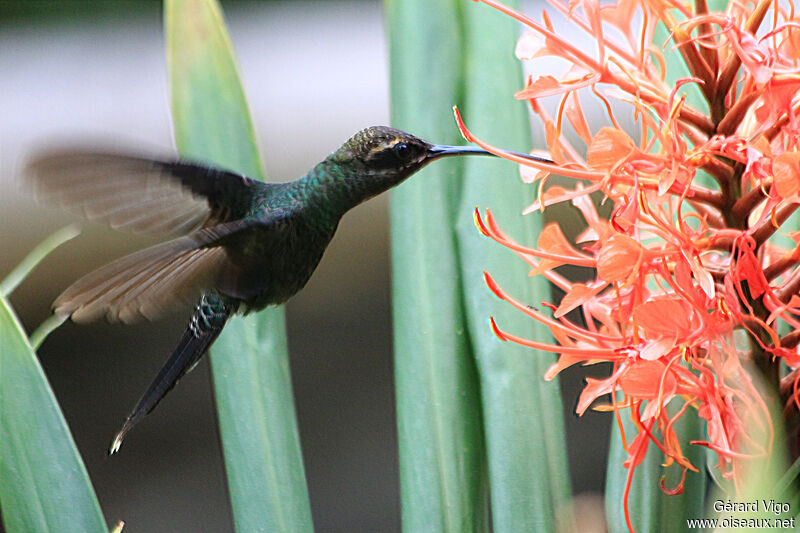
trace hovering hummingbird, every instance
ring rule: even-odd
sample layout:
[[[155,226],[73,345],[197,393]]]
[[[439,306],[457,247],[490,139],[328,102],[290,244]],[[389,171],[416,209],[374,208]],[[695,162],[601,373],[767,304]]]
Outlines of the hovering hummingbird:
[[[195,365],[219,335],[230,316],[285,302],[303,288],[316,268],[343,215],[354,206],[397,185],[429,163],[442,157],[491,154],[477,147],[436,145],[390,127],[378,126],[363,129],[298,180],[285,183],[264,183],[230,171],[185,161],[158,161],[109,153],[53,152],[34,158],[26,172],[40,198],[56,202],[92,220],[97,220],[121,230],[172,238],[119,259],[88,274],[67,288],[53,303],[55,312],[80,324],[103,318],[113,322],[132,323],[143,320],[154,320],[173,310],[195,306],[187,327],[176,347],[114,438],[109,453],[114,454],[131,428],[153,409],[185,373]],[[550,160],[518,154],[545,162]]]

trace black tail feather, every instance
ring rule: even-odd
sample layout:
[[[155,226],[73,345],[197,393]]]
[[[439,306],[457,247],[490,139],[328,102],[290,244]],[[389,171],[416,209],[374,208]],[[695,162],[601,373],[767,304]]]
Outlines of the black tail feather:
[[[116,453],[119,449],[126,434],[145,416],[150,413],[183,376],[195,366],[221,332],[229,317],[235,310],[235,304],[212,293],[203,295],[193,314],[188,326],[181,338],[178,345],[141,398],[113,440],[109,450],[109,455]]]

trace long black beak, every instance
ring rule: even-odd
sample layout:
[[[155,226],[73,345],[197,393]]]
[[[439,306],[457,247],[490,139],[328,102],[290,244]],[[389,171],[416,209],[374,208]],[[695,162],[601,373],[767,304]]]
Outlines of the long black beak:
[[[444,157],[467,155],[477,155],[494,156],[494,154],[475,146],[462,146],[438,145],[432,146],[428,151],[427,159],[428,161]],[[554,163],[549,159],[513,151],[507,151],[512,154],[530,160],[546,163]]]
[[[492,156],[494,155],[476,146],[460,146],[440,145],[436,144],[429,148],[427,159],[431,160],[443,157],[447,157],[465,155],[483,155]]]

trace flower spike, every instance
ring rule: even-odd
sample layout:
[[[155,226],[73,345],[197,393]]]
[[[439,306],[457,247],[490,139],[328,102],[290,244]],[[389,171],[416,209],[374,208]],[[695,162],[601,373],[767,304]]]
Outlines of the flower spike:
[[[793,435],[800,435],[800,352],[800,236],[793,218],[800,208],[800,40],[800,15],[771,0],[729,3],[725,12],[711,12],[704,0],[693,3],[621,0],[600,5],[596,0],[548,0],[553,9],[596,44],[578,49],[547,12],[538,21],[494,0],[479,0],[525,25],[530,31],[521,37],[514,52],[523,62],[555,57],[568,65],[564,72],[532,75],[514,97],[525,100],[541,122],[552,163],[492,146],[468,130],[457,108],[453,111],[463,138],[496,155],[522,165],[522,176],[536,198],[524,214],[568,202],[577,208],[587,227],[571,242],[557,224],[545,225],[535,243],[515,241],[505,234],[490,211],[473,211],[479,232],[514,252],[531,267],[531,275],[543,275],[565,292],[558,302],[520,302],[484,273],[484,281],[495,296],[551,330],[554,340],[526,339],[500,329],[493,319],[489,323],[498,339],[560,354],[545,379],[574,364],[612,363],[611,374],[606,379],[589,379],[578,401],[579,414],[610,393],[610,404],[598,408],[613,411],[618,421],[628,411],[637,429],[626,440],[628,477],[624,493],[624,519],[632,531],[628,500],[633,472],[648,452],[664,455],[664,465],[681,467],[681,480],[672,488],[660,483],[663,492],[677,495],[683,488],[687,470],[698,470],[684,455],[686,444],[674,423],[683,416],[697,416],[705,422],[707,438],[689,442],[715,451],[719,473],[741,488],[746,463],[767,453],[775,437],[760,381],[780,395]],[[589,280],[573,281],[558,270],[567,265],[589,273]],[[680,56],[689,75],[671,72],[665,54]],[[586,117],[584,97],[603,111],[602,122]],[[624,107],[633,112],[635,131],[619,118]],[[655,40],[659,23],[669,30],[671,43]],[[573,186],[548,180],[551,175],[577,181]],[[558,96],[554,114],[544,96]],[[609,207],[606,219],[599,216],[597,202]],[[569,318],[579,312],[582,322]]]

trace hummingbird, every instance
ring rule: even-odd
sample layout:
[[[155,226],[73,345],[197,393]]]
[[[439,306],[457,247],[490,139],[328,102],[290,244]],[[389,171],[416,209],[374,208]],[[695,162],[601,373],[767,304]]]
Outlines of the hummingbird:
[[[382,125],[362,129],[298,180],[284,183],[265,183],[234,172],[192,161],[162,161],[111,153],[65,151],[44,153],[30,161],[26,173],[38,196],[119,230],[164,237],[168,240],[123,257],[89,273],[68,287],[53,303],[54,312],[79,324],[101,319],[129,324],[145,320],[153,321],[179,309],[194,308],[186,328],[173,351],[125,421],[112,443],[108,454],[117,453],[126,434],[151,411],[208,350],[233,314],[248,312],[287,301],[306,285],[332,238],[342,216],[353,207],[401,183],[430,162],[445,157],[492,154],[475,146],[435,145],[405,132]],[[516,154],[545,162],[552,161],[525,154]]]

